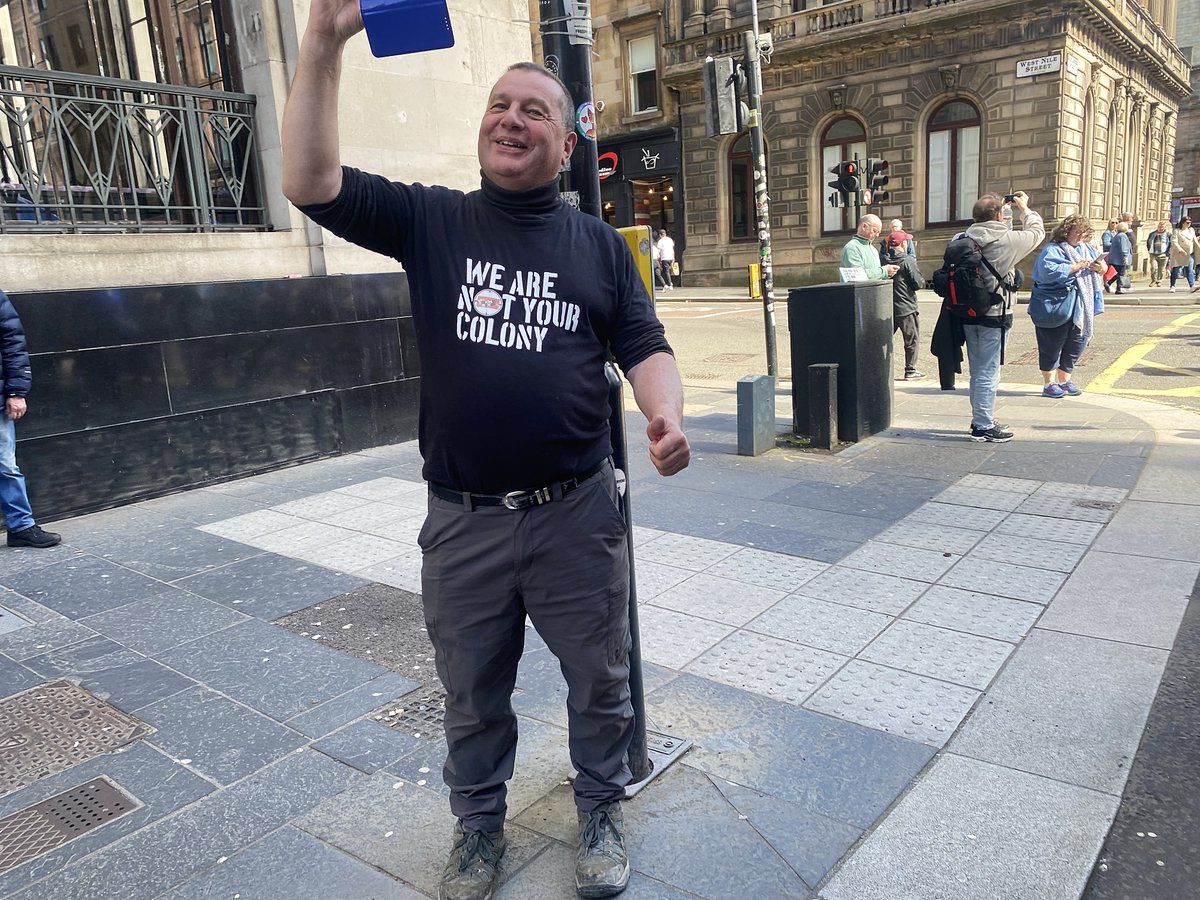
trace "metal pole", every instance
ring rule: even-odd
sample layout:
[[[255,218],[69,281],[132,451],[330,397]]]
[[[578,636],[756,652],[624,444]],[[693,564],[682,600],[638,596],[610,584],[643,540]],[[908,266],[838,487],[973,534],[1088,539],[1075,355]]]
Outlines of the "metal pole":
[[[592,93],[591,49],[593,44],[589,0],[538,0],[545,66],[567,84],[575,102],[577,143],[564,176],[563,192],[582,212],[601,218],[596,121]],[[610,403],[610,429],[614,466],[626,481],[622,493],[622,510],[627,526],[627,545],[629,561],[629,617],[632,645],[629,659],[630,671],[629,682],[634,721],[628,759],[634,784],[647,780],[652,772],[647,739],[634,564],[632,514],[628,480],[627,449],[622,381],[611,361],[605,367]]]
[[[768,190],[767,185],[767,164],[761,118],[761,104],[762,88],[760,55],[758,42],[759,26],[757,0],[752,0],[752,31],[743,35],[744,62],[747,71],[749,102],[749,126],[752,150],[756,221],[756,226],[760,247],[760,257],[768,374],[777,377],[778,371],[774,307],[773,274]]]
[[[591,54],[593,39],[589,0],[538,0],[544,65],[566,84],[571,93],[575,109],[574,125],[578,140],[563,176],[563,194],[570,203],[589,215],[601,218],[600,188],[598,171],[597,126],[593,95]]]

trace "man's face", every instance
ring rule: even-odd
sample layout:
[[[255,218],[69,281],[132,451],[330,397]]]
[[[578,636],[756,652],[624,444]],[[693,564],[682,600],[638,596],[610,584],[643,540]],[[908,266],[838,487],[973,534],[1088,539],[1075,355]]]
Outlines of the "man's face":
[[[557,84],[538,72],[517,69],[508,72],[494,85],[479,129],[478,158],[484,174],[502,188],[509,190],[525,190],[550,181],[556,177],[575,145],[576,139],[574,132],[567,133],[561,120],[559,97],[561,90]]]
[[[863,237],[872,240],[877,237],[881,232],[882,227],[880,222],[872,220],[864,220],[860,225],[859,234]]]

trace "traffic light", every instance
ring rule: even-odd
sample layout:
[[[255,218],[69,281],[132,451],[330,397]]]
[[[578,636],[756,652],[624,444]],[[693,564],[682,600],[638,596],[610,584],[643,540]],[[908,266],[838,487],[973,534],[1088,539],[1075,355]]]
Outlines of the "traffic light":
[[[850,195],[858,193],[860,185],[859,168],[855,161],[843,161],[829,170],[836,178],[828,183],[828,186],[835,189],[835,193],[830,195],[830,205],[836,207],[847,207],[853,205]]]
[[[704,64],[704,95],[705,99],[707,132],[709,136],[738,133],[743,130],[746,117],[741,99],[745,76],[737,62],[731,57],[712,58],[707,57]]]
[[[867,160],[867,186],[872,193],[872,202],[876,204],[886,202],[890,196],[886,188],[889,178],[888,174],[889,164],[885,159],[871,158]]]

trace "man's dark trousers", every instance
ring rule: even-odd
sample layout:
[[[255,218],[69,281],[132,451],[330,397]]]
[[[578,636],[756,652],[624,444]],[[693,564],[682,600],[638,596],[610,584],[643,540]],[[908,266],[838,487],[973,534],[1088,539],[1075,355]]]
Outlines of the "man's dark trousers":
[[[634,724],[629,687],[629,572],[626,533],[611,465],[606,465],[574,491],[542,505],[519,510],[498,506],[470,506],[430,495],[428,516],[419,538],[423,553],[422,584],[426,623],[434,647],[436,668],[448,695],[445,726],[448,754],[444,771],[453,815],[490,832],[502,825],[506,810],[506,782],[513,775],[518,727],[510,700],[524,643],[526,613],[559,662],[568,686],[569,755],[576,770],[576,805],[585,812],[622,797],[631,777],[626,758]]]

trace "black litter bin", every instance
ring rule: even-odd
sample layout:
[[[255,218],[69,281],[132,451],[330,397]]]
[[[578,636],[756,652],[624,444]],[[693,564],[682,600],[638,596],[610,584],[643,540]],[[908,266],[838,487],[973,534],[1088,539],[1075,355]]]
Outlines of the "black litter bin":
[[[838,363],[838,441],[855,442],[885,429],[891,425],[893,401],[892,364],[892,281],[870,281],[826,284],[792,289],[788,291],[788,320],[791,340],[793,415],[793,428],[798,435],[810,435],[810,409],[807,366],[818,363]]]

